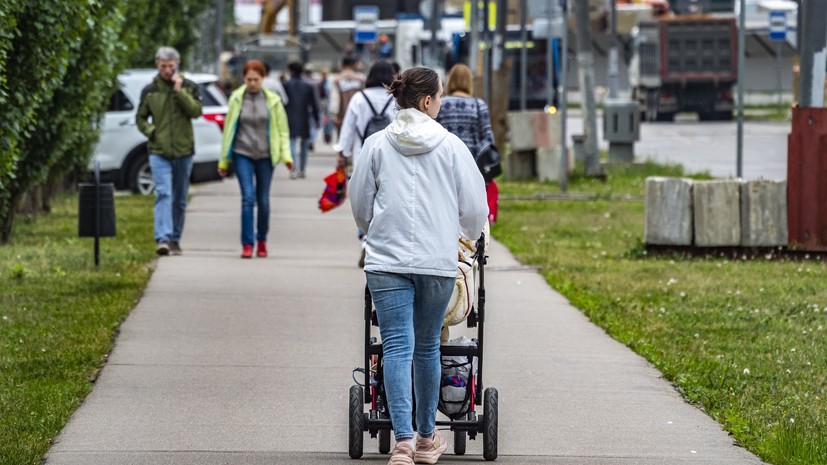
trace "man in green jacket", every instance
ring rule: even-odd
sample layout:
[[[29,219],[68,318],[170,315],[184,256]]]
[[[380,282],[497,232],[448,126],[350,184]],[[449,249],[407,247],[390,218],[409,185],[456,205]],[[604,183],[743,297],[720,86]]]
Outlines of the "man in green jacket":
[[[191,120],[200,116],[202,112],[202,99],[199,88],[194,82],[183,78],[179,71],[180,55],[173,47],[160,47],[156,54],[156,63],[159,73],[142,91],[136,121],[139,129],[148,139],[149,161],[155,188],[156,198],[154,208],[154,231],[157,255],[179,255],[181,251],[180,244],[184,223],[189,183],[194,153],[194,138]]]

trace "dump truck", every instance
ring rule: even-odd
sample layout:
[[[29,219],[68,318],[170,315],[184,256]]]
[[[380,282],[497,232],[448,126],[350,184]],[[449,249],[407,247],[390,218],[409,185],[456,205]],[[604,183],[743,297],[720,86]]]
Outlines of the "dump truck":
[[[629,77],[633,98],[640,103],[641,120],[654,121],[673,121],[677,112],[697,112],[700,120],[731,120],[733,116],[733,88],[737,81],[737,26],[734,17],[694,14],[696,15],[666,16],[650,21],[640,22],[631,34],[631,58],[629,64]]]

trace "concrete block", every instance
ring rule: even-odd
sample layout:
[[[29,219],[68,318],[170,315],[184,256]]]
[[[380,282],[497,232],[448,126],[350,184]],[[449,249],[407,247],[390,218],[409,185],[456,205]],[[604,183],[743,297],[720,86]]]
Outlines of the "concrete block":
[[[746,247],[783,246],[788,245],[787,212],[787,185],[785,181],[756,180],[747,182],[741,184],[741,245]]]
[[[649,177],[646,181],[646,200],[644,234],[644,242],[648,244],[661,245],[687,246],[692,245],[693,235],[692,190],[694,181],[688,179],[657,177]]]
[[[559,179],[560,163],[560,128],[561,120],[559,115],[553,115],[540,111],[508,112],[510,135],[510,146],[511,152],[506,157],[506,176],[510,179],[529,178],[536,177],[542,181]]]
[[[741,236],[740,194],[741,182],[737,180],[726,180],[722,181],[707,181],[693,183],[694,244],[701,247],[710,246],[740,246]]]

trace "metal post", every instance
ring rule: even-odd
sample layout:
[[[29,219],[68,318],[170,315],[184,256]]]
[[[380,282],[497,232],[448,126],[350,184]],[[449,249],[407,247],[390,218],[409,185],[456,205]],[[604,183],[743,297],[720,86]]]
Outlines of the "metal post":
[[[527,41],[528,41],[526,24],[527,20],[527,0],[520,0],[520,30],[522,47],[520,51],[520,110],[525,111],[527,107]],[[549,34],[549,45],[551,42],[551,38]],[[551,79],[551,74],[549,74],[549,79]]]
[[[585,175],[591,177],[603,177],[602,168],[600,164],[597,139],[596,105],[594,93],[594,63],[589,22],[588,0],[577,0],[575,4],[577,57],[578,61],[580,90],[584,116],[584,129]]]
[[[782,88],[781,65],[781,57],[782,49],[780,41],[776,41],[776,48],[775,52],[776,58],[776,70],[777,92],[777,104],[779,108],[782,106]]]
[[[554,47],[553,24],[555,13],[555,0],[549,0],[548,21],[549,28],[547,42],[546,65],[547,87],[547,105],[549,106],[553,105],[554,99],[554,84],[553,80],[554,64]]]
[[[471,0],[470,30],[469,59],[469,66],[476,77],[478,70],[479,37],[479,22],[480,18],[479,5],[480,4],[479,0]]]
[[[440,6],[438,0],[431,0],[431,11],[430,26],[431,32],[430,45],[431,67],[437,67],[439,64],[439,48],[437,34],[440,28],[440,24],[441,20],[440,15]]]
[[[493,64],[493,68],[499,72],[503,69],[505,61],[505,38],[507,14],[508,9],[506,0],[497,0],[496,7],[496,20],[494,36]]]
[[[484,70],[483,74],[484,100],[487,102],[491,102],[492,63],[491,62],[491,41],[489,25],[490,11],[490,0],[484,0],[483,21],[483,40],[485,44],[483,58]]]
[[[221,80],[221,54],[223,51],[223,41],[224,19],[224,12],[225,4],[224,0],[216,0],[215,4],[216,12],[216,21],[215,40],[214,44],[215,50],[215,73]]]
[[[738,76],[737,129],[737,149],[736,172],[736,177],[741,178],[743,175],[743,136],[744,114],[744,82],[745,48],[745,11],[746,9],[745,0],[740,0],[740,7],[738,27],[738,55],[737,72]]]
[[[827,14],[827,4],[823,1],[811,1],[803,1],[801,6],[807,10],[802,12],[803,27],[802,34],[800,66],[800,87],[799,106],[803,108],[824,106],[824,95],[825,67],[827,56],[827,30],[824,25]]]
[[[568,0],[562,0],[562,18],[563,24],[561,42],[561,59],[559,104],[561,116],[561,167],[559,177],[561,192],[567,192],[568,161],[567,138],[567,95],[568,73]]]
[[[94,258],[95,266],[99,267],[100,245],[100,210],[101,194],[100,171],[100,165],[99,161],[95,161],[95,210],[94,208],[95,215],[95,224],[94,247]]]
[[[610,98],[614,99],[618,98],[619,76],[618,51],[618,42],[616,26],[617,15],[616,8],[616,4],[615,0],[609,0],[610,6],[610,46],[609,53],[608,74],[609,96]]]

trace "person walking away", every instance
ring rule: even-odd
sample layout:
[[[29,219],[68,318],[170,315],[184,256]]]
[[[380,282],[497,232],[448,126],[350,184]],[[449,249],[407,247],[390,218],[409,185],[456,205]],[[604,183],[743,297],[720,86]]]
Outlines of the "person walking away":
[[[303,79],[312,86],[317,107],[322,111],[323,90],[321,81],[315,77],[313,64],[307,64],[304,68],[303,75]],[[308,139],[308,150],[312,153],[315,149],[315,142],[317,138],[318,132],[321,127],[321,120],[318,120],[318,124],[314,124],[310,120],[310,131]]]
[[[276,93],[280,96],[283,105],[287,104],[289,100],[285,91],[280,77],[276,75],[277,73],[273,72],[269,64],[265,62],[264,63],[266,74],[262,82],[262,87]]]
[[[440,332],[446,307],[454,287],[457,267],[457,241],[460,236],[475,241],[481,233],[487,214],[483,179],[466,145],[434,120],[440,109],[442,88],[438,74],[432,70],[419,67],[404,71],[389,87],[400,109],[389,127],[367,138],[354,167],[349,193],[354,219],[360,228],[367,231],[366,280],[376,309],[383,348],[383,372],[388,405],[396,441],[389,464],[435,463],[448,445],[435,424],[440,385]],[[414,444],[413,410],[418,438]]]
[[[148,139],[149,162],[155,188],[154,221],[154,234],[157,255],[178,255],[182,253],[180,243],[184,227],[188,191],[194,153],[194,140],[192,120],[202,115],[202,98],[198,85],[182,76],[179,71],[180,55],[174,48],[163,46],[158,49],[155,58],[156,67],[159,72],[142,91],[136,117],[136,123],[139,129]]]
[[[354,155],[358,154],[366,138],[378,129],[382,129],[393,120],[396,110],[393,96],[388,94],[387,87],[391,85],[396,77],[392,66],[384,61],[378,61],[371,67],[365,85],[365,89],[357,92],[351,99],[344,117],[339,136],[339,142],[334,145],[334,150],[338,153],[337,168],[346,169],[355,165]],[[365,234],[364,230],[358,230],[358,237],[362,246],[361,254],[358,264],[360,268],[364,266],[365,250]]]
[[[293,165],[289,143],[289,132],[286,113],[279,95],[263,87],[263,80],[267,74],[264,64],[257,60],[251,60],[246,63],[243,69],[245,83],[230,95],[222,143],[222,151],[218,166],[219,175],[226,176],[229,164],[234,162],[236,174],[242,194],[241,235],[242,251],[241,258],[252,258],[254,239],[256,246],[256,257],[268,257],[267,238],[269,230],[270,204],[270,189],[274,168],[280,163],[285,163],[288,169],[292,171]],[[257,219],[254,230],[254,210],[257,206]]]
[[[334,79],[331,90],[330,105],[330,110],[333,117],[335,128],[339,131],[343,121],[350,99],[357,93],[365,87],[366,79],[362,73],[356,71],[355,67],[357,62],[356,58],[350,54],[342,58],[341,71]]]
[[[466,145],[471,153],[475,158],[483,148],[494,143],[494,137],[490,120],[489,108],[484,100],[472,97],[473,76],[470,68],[463,64],[456,64],[450,70],[446,84],[446,96],[436,120],[450,132],[458,136]],[[489,207],[489,221],[493,224],[496,219],[497,193],[496,183],[492,180],[486,184],[486,188]]]
[[[304,178],[307,159],[308,146],[310,133],[310,125],[320,125],[320,111],[314,93],[313,87],[302,79],[303,65],[298,62],[291,62],[288,66],[291,78],[283,85],[290,101],[285,106],[290,134],[290,142],[291,154],[294,161],[294,167],[290,179]]]

